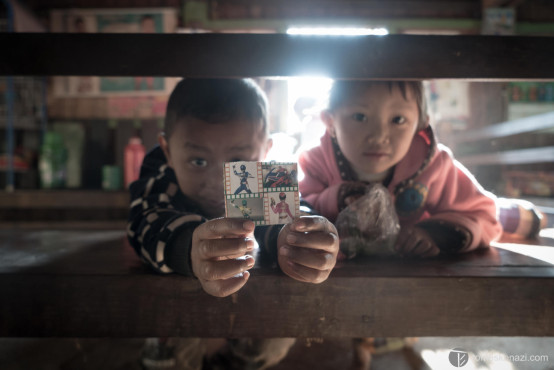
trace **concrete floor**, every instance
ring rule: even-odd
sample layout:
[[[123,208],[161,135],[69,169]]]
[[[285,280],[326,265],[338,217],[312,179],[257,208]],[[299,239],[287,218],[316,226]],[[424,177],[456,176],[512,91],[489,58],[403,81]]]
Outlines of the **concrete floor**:
[[[115,370],[140,370],[138,359],[144,344],[144,339],[22,339],[0,338],[0,370],[86,370],[90,369]],[[493,337],[461,337],[457,338],[420,338],[414,347],[414,352],[420,355],[423,360],[420,369],[425,370],[457,369],[449,363],[449,356],[453,348],[465,350],[468,361],[461,369],[498,370],[517,370],[521,369],[554,370],[554,338],[535,338],[521,337],[515,338]],[[298,370],[302,369],[333,370],[349,369],[352,361],[352,348],[350,339],[323,339],[313,338],[298,340],[284,360],[271,370]],[[411,368],[402,350],[373,357],[372,370],[407,370]]]

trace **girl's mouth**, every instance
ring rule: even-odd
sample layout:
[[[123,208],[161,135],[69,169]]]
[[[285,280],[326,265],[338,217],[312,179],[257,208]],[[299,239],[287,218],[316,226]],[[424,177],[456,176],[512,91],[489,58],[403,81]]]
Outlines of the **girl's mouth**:
[[[389,155],[388,154],[384,152],[363,152],[363,156],[365,157],[377,159],[380,159],[385,157]]]

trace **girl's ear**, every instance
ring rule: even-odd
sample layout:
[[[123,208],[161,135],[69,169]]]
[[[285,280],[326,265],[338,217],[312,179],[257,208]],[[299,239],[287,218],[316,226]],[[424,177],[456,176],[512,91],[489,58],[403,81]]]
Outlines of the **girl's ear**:
[[[158,136],[158,142],[166,158],[168,165],[173,168],[170,154],[169,149],[168,141],[167,141],[164,133],[160,133]]]
[[[429,125],[429,122],[430,118],[428,114],[426,114],[423,121],[419,123],[418,128],[418,130],[422,130],[426,129]]]
[[[325,125],[327,130],[327,131],[331,137],[335,137],[334,120],[334,118],[332,112],[326,109],[327,110],[323,110],[320,114],[320,118]]]

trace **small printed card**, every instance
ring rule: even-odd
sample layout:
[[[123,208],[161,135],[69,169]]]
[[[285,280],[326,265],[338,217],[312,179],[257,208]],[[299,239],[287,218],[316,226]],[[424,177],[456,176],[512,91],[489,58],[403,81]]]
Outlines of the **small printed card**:
[[[225,210],[226,217],[251,219],[257,225],[285,224],[300,216],[297,171],[297,163],[290,163],[241,161],[243,162],[229,162],[224,164]]]

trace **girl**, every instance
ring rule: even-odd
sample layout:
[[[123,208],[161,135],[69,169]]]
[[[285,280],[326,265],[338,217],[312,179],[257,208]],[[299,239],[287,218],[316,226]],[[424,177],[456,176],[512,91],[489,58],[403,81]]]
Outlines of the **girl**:
[[[437,255],[441,252],[452,253],[469,251],[481,247],[486,247],[500,236],[502,228],[496,217],[495,197],[483,189],[463,166],[453,158],[448,148],[437,144],[428,121],[424,91],[422,82],[346,81],[335,81],[331,90],[328,108],[322,112],[321,117],[327,129],[319,146],[301,155],[299,161],[305,175],[298,187],[304,199],[329,220],[334,221],[341,210],[363,194],[368,183],[380,182],[388,189],[399,218],[401,229],[394,249],[401,255],[428,257]]]

